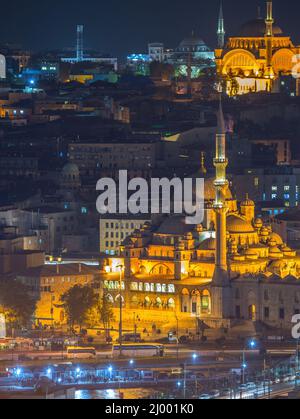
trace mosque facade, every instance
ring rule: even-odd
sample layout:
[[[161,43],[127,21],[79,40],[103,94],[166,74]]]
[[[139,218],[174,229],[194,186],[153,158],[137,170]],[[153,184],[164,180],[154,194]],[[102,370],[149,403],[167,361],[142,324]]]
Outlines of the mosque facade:
[[[217,176],[205,179],[205,218],[203,224],[194,226],[186,224],[183,216],[169,216],[156,226],[147,223],[123,242],[120,258],[109,258],[104,260],[106,275],[104,282],[104,289],[108,299],[118,307],[118,301],[120,297],[118,273],[122,266],[122,296],[126,309],[123,314],[131,319],[133,315],[141,318],[144,324],[155,324],[162,328],[170,329],[179,324],[189,325],[193,322],[200,322],[210,329],[233,328],[243,323],[260,324],[267,328],[291,330],[292,315],[300,313],[300,258],[296,252],[287,246],[279,235],[272,231],[271,225],[265,225],[261,218],[255,218],[255,203],[247,196],[243,202],[238,203],[232,195],[226,176],[227,167],[225,126],[221,104],[220,104],[216,142],[216,155],[214,161]],[[205,176],[203,169],[199,176]]]
[[[265,18],[262,17],[259,9],[257,18],[246,23],[241,27],[239,33],[235,36],[231,36],[225,42],[225,30],[222,7],[220,12],[218,28],[218,46],[215,52],[217,69],[218,73],[226,82],[227,93],[232,96],[258,92],[270,92],[275,90],[277,85],[276,82],[282,76],[291,76],[297,67],[297,55],[300,51],[299,47],[295,46],[290,36],[286,35],[280,27],[275,22],[273,14],[273,1],[267,1],[267,13]]]

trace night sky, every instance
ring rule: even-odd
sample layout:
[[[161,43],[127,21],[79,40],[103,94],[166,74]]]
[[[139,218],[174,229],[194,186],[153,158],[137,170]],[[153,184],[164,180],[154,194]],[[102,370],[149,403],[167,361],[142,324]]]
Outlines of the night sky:
[[[85,47],[96,49],[104,53],[110,52],[121,58],[132,52],[146,52],[148,42],[162,41],[168,47],[176,47],[180,41],[194,30],[196,34],[202,37],[208,45],[215,46],[215,40],[216,22],[220,0],[80,0],[26,0],[16,0],[9,2],[2,2],[0,18],[0,43],[4,42],[15,43],[34,50],[47,49],[56,49],[75,46],[75,25],[82,22],[85,26]],[[226,31],[228,35],[237,31],[241,23],[255,17],[257,13],[257,5],[265,6],[263,0],[223,0]],[[274,0],[274,12],[276,20],[286,33],[291,34],[295,43],[300,43],[300,0]]]

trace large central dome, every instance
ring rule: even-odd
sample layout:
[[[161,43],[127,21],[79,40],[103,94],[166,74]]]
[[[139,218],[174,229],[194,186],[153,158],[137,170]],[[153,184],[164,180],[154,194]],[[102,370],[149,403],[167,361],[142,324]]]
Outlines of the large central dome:
[[[190,37],[186,38],[180,43],[178,48],[178,52],[197,52],[208,51],[209,49],[205,43],[202,39],[194,35]]]
[[[240,37],[264,37],[266,32],[266,26],[265,22],[263,18],[258,18],[253,20],[252,20],[244,24],[241,28],[238,35]],[[279,36],[283,34],[283,33],[282,29],[278,26],[277,25],[273,25],[273,32],[274,36]]]

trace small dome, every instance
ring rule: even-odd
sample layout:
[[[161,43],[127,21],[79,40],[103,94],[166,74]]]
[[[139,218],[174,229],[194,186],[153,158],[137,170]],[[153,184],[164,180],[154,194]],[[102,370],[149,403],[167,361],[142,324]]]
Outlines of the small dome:
[[[243,201],[242,201],[240,205],[243,207],[255,207],[255,205],[254,201],[250,200],[248,195],[247,193],[246,199]]]
[[[263,222],[261,218],[256,218],[254,222],[254,227],[258,229],[262,228],[263,226]]]
[[[270,233],[268,229],[266,227],[262,227],[261,232],[260,231],[261,236],[268,237]]]
[[[270,241],[275,241],[275,242],[277,246],[281,246],[283,243],[283,241],[279,234],[272,232],[269,237]]]
[[[253,20],[252,20],[245,23],[241,28],[238,35],[240,37],[264,37],[266,33],[266,27],[265,20],[262,18],[258,18]],[[283,33],[282,29],[278,26],[277,25],[273,25],[273,35],[275,36],[279,36],[283,34]]]
[[[77,165],[72,163],[69,163],[65,165],[62,170],[62,175],[65,176],[74,176],[78,177],[80,176],[80,172],[78,167]]]
[[[249,222],[237,215],[230,215],[227,219],[227,230],[231,233],[254,233],[255,231],[253,227]]]

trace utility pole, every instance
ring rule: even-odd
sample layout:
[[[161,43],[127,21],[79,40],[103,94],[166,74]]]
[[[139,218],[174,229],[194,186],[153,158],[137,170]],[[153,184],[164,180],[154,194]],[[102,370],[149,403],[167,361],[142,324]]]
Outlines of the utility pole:
[[[176,314],[177,330],[176,334],[177,342],[177,362],[179,359],[179,320],[177,315]]]
[[[295,389],[299,388],[298,387],[298,381],[300,361],[299,356],[299,339],[297,339],[296,348],[296,356],[295,361],[296,365],[295,378]]]
[[[118,265],[117,268],[118,268],[120,272],[119,283],[119,292],[120,290],[119,297],[119,309],[120,307],[119,314],[119,350],[120,348],[119,357],[121,358],[123,354],[122,347],[122,334],[123,324],[122,326],[123,320],[123,310],[122,291],[122,279],[123,265]]]

